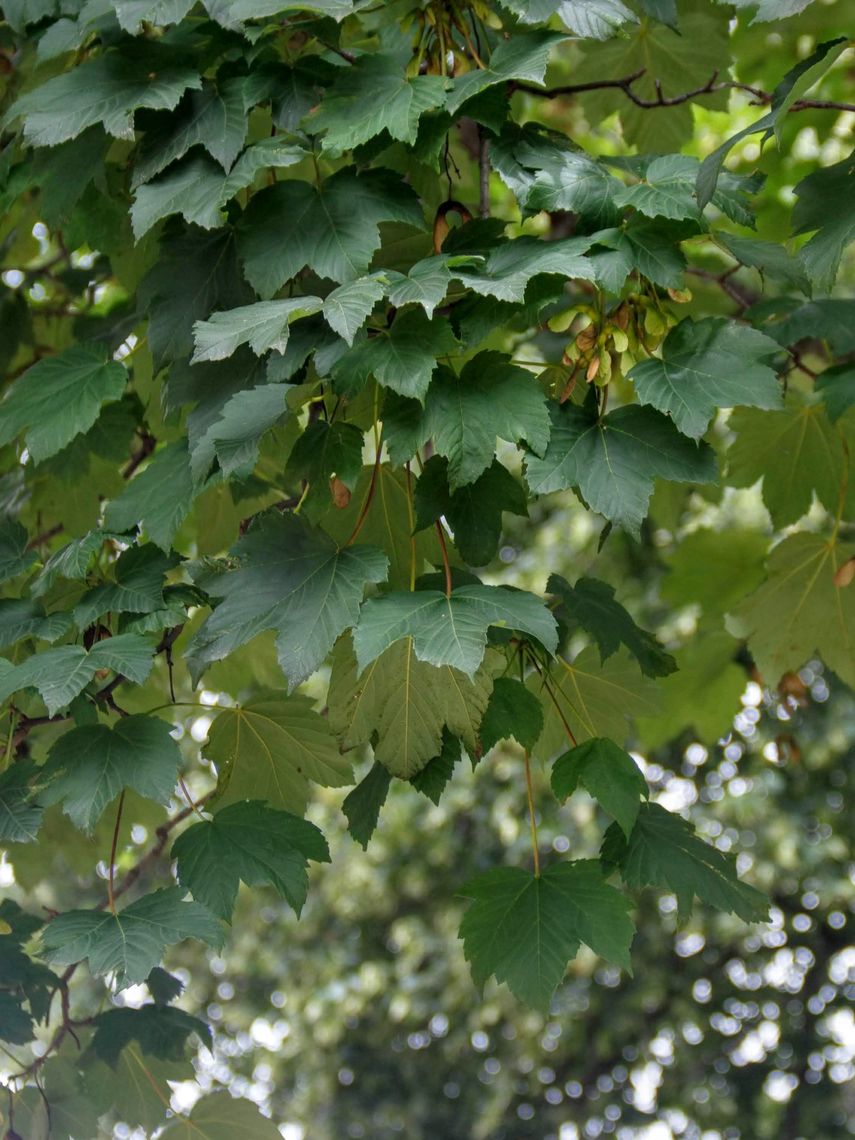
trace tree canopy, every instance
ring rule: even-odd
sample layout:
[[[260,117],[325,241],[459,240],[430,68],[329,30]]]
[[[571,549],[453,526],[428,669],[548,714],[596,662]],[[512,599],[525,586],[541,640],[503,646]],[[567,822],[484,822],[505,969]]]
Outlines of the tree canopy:
[[[204,1079],[182,1108],[170,1090],[195,1076],[191,1058],[214,1043],[200,983],[180,997],[203,947],[223,955],[269,913],[292,929],[316,890],[376,913],[352,868],[397,855],[386,818],[435,819],[405,858],[444,867],[435,904],[456,919],[432,950],[469,963],[465,1006],[530,1006],[539,1025],[572,1009],[582,976],[608,987],[647,969],[675,923],[712,922],[705,939],[731,946],[785,921],[770,852],[758,865],[661,775],[692,741],[751,751],[757,707],[785,721],[826,683],[846,702],[855,681],[855,478],[855,328],[851,52],[840,4],[695,0],[501,0],[120,2],[14,0],[0,22],[0,368],[5,376],[0,404],[0,841],[8,896],[0,905],[0,1032],[9,1097],[0,1114],[6,1137],[91,1139],[123,1126],[151,1136],[272,1139],[280,1130],[254,1103]],[[504,798],[504,820],[461,855],[473,807],[459,785]],[[769,730],[754,751],[776,766],[799,763],[795,738]],[[396,915],[426,892],[388,873]],[[838,950],[836,918],[827,932],[822,969]]]

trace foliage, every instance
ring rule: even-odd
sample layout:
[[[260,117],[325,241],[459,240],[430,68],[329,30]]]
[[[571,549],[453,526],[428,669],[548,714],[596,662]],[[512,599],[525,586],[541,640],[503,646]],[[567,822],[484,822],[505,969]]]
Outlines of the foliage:
[[[791,54],[765,60],[749,13],[705,0],[554,3],[282,3],[247,0],[54,6],[24,0],[4,6],[0,35],[2,83],[0,361],[6,375],[0,411],[0,695],[7,717],[0,780],[0,832],[19,890],[0,927],[0,1034],[15,1049],[50,1036],[13,1068],[7,1134],[91,1136],[120,1122],[165,1136],[271,1136],[277,1129],[250,1104],[215,1091],[172,1120],[163,1111],[206,1024],[175,1005],[160,964],[168,948],[188,940],[223,947],[241,883],[302,912],[312,863],[329,860],[328,840],[303,815],[370,765],[340,804],[351,836],[365,848],[399,794],[443,804],[463,750],[479,773],[511,756],[531,853],[493,851],[450,889],[469,901],[459,931],[477,985],[492,977],[543,1011],[584,945],[629,972],[635,927],[646,938],[645,887],[673,893],[685,919],[694,902],[761,923],[769,901],[737,874],[737,863],[654,797],[634,756],[699,724],[725,733],[744,682],[743,662],[772,690],[818,655],[843,683],[855,685],[851,373],[855,303],[846,296],[855,177],[833,128],[848,42],[811,10],[770,26]],[[581,858],[549,857],[539,828],[537,761],[550,764],[557,799],[588,793],[613,821]],[[575,550],[506,568],[568,509],[578,499]],[[821,163],[793,159],[795,122],[813,122],[830,144]],[[763,504],[751,525],[708,531],[760,479]],[[111,994],[146,984],[154,1002],[99,1011],[91,998],[102,977]],[[754,21],[778,20],[805,6],[763,0]],[[715,591],[698,568],[707,560],[727,574]],[[777,144],[752,158],[745,140],[759,133]],[[731,100],[734,123],[700,132]],[[739,102],[746,93],[769,110],[756,122]],[[595,128],[578,148],[580,115]]]

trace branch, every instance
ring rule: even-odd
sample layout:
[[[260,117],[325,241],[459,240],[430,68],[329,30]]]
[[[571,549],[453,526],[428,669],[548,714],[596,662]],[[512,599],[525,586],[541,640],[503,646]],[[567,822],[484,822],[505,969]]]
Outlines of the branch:
[[[752,86],[734,81],[718,81],[718,71],[714,71],[708,80],[701,86],[669,98],[663,94],[661,79],[656,78],[654,82],[656,98],[648,99],[636,94],[632,86],[646,73],[646,69],[641,69],[626,77],[616,80],[605,80],[547,88],[540,88],[532,84],[511,82],[509,86],[509,95],[518,90],[543,98],[550,99],[598,90],[611,89],[620,91],[635,105],[643,109],[651,109],[677,106],[700,96],[716,93],[723,90],[740,90],[751,94],[758,105],[769,105],[772,101],[772,94]],[[818,100],[796,100],[789,109],[790,113],[813,109],[822,109],[844,111],[855,111],[855,105],[841,102]]]

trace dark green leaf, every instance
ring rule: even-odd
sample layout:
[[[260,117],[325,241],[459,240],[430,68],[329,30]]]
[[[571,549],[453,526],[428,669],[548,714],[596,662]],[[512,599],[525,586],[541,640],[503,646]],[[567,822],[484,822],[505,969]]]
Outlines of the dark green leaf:
[[[388,770],[376,761],[369,772],[343,800],[342,809],[348,821],[348,832],[365,850],[377,826],[380,811],[386,801],[392,777]]]
[[[134,477],[120,496],[108,503],[105,512],[105,524],[113,530],[124,531],[140,525],[147,536],[164,551],[169,551],[175,534],[191,507],[194,491],[186,441],[180,440],[161,449],[140,473]]]
[[[164,1005],[148,1005],[137,1008],[112,1009],[97,1015],[93,1022],[95,1031],[90,1047],[98,1058],[116,1068],[122,1051],[130,1042],[137,1041],[141,1052],[167,1060],[183,1060],[188,1039],[194,1033],[202,1043],[211,1046],[211,1031],[206,1023],[180,1009]]]
[[[503,739],[515,739],[524,749],[531,750],[537,742],[543,730],[544,719],[542,701],[521,682],[507,677],[500,677],[495,680],[489,702],[481,723],[479,735],[485,753]]]
[[[29,760],[21,760],[11,763],[8,768],[0,774],[0,842],[30,843],[36,840],[42,820],[43,810],[42,805],[35,801],[30,785],[37,772],[36,766]]]
[[[635,930],[627,914],[631,902],[604,881],[600,867],[594,859],[551,865],[538,878],[519,868],[498,868],[471,881],[459,892],[472,903],[461,924],[460,933],[476,984],[482,986],[491,975],[508,986],[518,999],[546,1012],[553,993],[582,942],[610,960],[629,970],[629,947]]]
[[[415,788],[430,799],[435,805],[439,804],[442,795],[453,774],[453,770],[461,756],[461,741],[445,728],[442,735],[442,746],[439,754],[431,759],[410,781]]]
[[[329,862],[329,851],[323,836],[316,826],[287,812],[277,811],[256,800],[235,803],[217,812],[212,818],[193,825],[176,840],[172,848],[172,858],[177,859],[178,882],[191,891],[195,899],[226,921],[231,920],[240,881],[250,886],[270,885],[287,901],[299,916],[305,901],[308,887],[307,860]]]
[[[551,776],[552,789],[560,803],[571,796],[580,783],[599,802],[604,811],[614,818],[626,836],[630,837],[638,815],[641,799],[647,799],[648,791],[646,781],[632,757],[615,743],[607,738],[593,738],[564,753],[554,764]]]
[[[758,890],[738,880],[734,858],[696,837],[692,823],[654,803],[641,804],[637,821],[628,842],[616,824],[606,833],[601,854],[606,864],[617,864],[626,883],[632,887],[651,885],[671,891],[676,895],[681,916],[689,915],[694,897],[720,910],[737,914],[747,922],[764,920],[768,913],[768,901]]]
[[[420,307],[400,314],[388,329],[376,332],[341,356],[332,371],[337,390],[349,393],[357,393],[372,375],[382,385],[403,396],[415,398],[423,402],[438,362],[437,358],[451,353],[459,346],[449,322],[440,318],[430,319]]]

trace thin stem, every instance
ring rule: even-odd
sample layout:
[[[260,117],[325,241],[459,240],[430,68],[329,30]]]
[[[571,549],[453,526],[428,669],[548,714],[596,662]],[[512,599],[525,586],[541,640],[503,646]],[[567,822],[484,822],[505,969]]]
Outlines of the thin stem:
[[[116,855],[125,797],[124,788],[120,795],[117,807],[115,823],[112,838],[110,854],[108,884],[108,908],[114,914],[116,913],[115,906],[114,880]]]
[[[415,586],[417,562],[416,541],[414,528],[412,476],[409,460],[405,465],[407,485],[407,504],[410,535],[410,592],[414,591]]]
[[[358,518],[353,530],[344,545],[346,547],[351,545],[358,536],[364,524],[374,496],[382,457],[382,431],[377,440],[376,456],[369,487]]]
[[[524,762],[527,796],[529,812],[531,836],[535,877],[540,878],[539,845],[531,774],[530,755],[527,748],[524,752]]]
[[[445,577],[445,589],[446,597],[450,597],[453,589],[452,578],[446,542],[444,532],[440,520],[435,520],[435,526],[439,539],[442,555]]]
[[[531,663],[540,677],[544,688],[552,703],[560,719],[566,734],[573,747],[577,746],[578,742],[571,728],[556,696],[552,690],[547,676],[541,668],[533,654],[529,652],[529,659]]]
[[[482,219],[489,218],[490,214],[490,192],[489,183],[490,175],[489,142],[483,128],[478,126],[479,148],[479,214]]]
[[[192,797],[183,776],[179,775],[178,779],[179,785],[188,804],[195,813],[199,816],[200,820],[205,821],[204,815]]]

